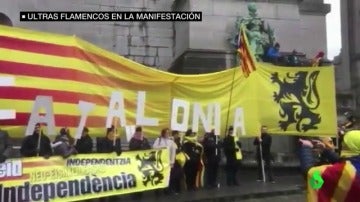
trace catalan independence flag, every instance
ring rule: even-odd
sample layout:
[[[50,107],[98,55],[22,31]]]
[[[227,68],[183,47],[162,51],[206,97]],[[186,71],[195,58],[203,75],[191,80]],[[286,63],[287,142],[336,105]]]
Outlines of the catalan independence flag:
[[[360,156],[351,158],[347,161],[338,163],[331,165],[326,165],[313,168],[309,170],[308,175],[308,191],[307,196],[308,202],[330,202],[334,201],[339,202],[355,202],[360,201]],[[310,180],[312,176],[316,171],[320,171],[324,183],[320,189],[316,190],[312,189],[310,185]]]
[[[238,52],[240,60],[241,68],[245,77],[247,77],[251,74],[250,73],[256,70],[256,61],[252,53],[247,39],[246,30],[245,26],[241,26],[239,33],[238,42]]]

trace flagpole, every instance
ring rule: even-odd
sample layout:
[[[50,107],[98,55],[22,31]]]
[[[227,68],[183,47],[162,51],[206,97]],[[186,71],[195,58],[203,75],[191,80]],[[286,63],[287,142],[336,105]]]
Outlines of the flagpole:
[[[262,150],[262,141],[260,137],[259,139],[259,143],[260,157],[261,166],[263,179],[262,179],[264,183],[266,181],[265,174],[264,164]]]
[[[227,118],[226,122],[225,133],[225,135],[228,127],[228,124],[230,112],[231,103],[232,99],[233,89],[234,86],[235,74],[237,70],[234,67],[233,70],[233,75],[231,87],[230,92],[230,96],[228,106]]]

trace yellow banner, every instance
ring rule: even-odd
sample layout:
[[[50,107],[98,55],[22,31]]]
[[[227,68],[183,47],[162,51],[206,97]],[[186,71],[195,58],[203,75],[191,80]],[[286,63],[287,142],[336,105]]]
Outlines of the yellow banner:
[[[0,165],[0,201],[14,202],[17,201],[76,201],[130,193],[162,188],[168,187],[170,173],[169,154],[167,149],[160,150],[152,150],[133,152],[123,152],[119,157],[115,154],[100,154],[78,155],[65,160],[59,157],[53,157],[46,159],[39,157],[33,158],[11,159]]]
[[[257,62],[256,70],[246,79],[239,67],[215,73],[195,75],[181,75],[169,73],[145,66],[118,55],[102,49],[75,37],[0,26],[0,76],[14,77],[14,83],[7,86],[0,86],[0,105],[2,109],[15,110],[17,115],[14,119],[0,120],[0,125],[14,137],[23,137],[31,116],[41,113],[54,115],[54,123],[58,131],[60,127],[69,127],[72,135],[80,125],[82,115],[87,117],[85,125],[89,127],[91,136],[103,136],[110,112],[113,109],[111,105],[112,96],[120,98],[120,114],[121,133],[125,133],[125,126],[143,125],[147,137],[157,137],[161,129],[167,127],[182,131],[192,128],[202,134],[214,126],[217,134],[224,134],[226,126],[232,125],[241,138],[260,135],[260,125],[266,125],[272,134],[287,135],[327,136],[336,135],[336,115],[334,67],[310,68],[280,67]],[[36,111],[32,113],[35,104],[34,100],[40,95],[52,97],[53,113],[45,111]],[[79,100],[96,104],[85,116],[79,107]]]

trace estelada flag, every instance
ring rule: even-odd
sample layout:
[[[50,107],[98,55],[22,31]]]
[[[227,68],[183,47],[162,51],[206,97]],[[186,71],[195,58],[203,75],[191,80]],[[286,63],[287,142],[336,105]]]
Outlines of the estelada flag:
[[[352,202],[359,201],[360,197],[360,156],[351,158],[346,161],[337,163],[330,165],[326,165],[313,168],[309,170],[308,175],[308,187],[307,185],[308,192],[307,197],[307,201],[316,202],[328,202],[333,201]],[[310,184],[310,180],[312,176],[316,171],[320,171],[323,181],[323,185],[317,190],[313,189]]]
[[[241,68],[245,77],[247,77],[251,74],[250,73],[256,70],[255,60],[250,48],[249,49],[249,44],[247,39],[246,30],[245,26],[241,26],[239,33],[238,40],[238,51],[240,60]]]

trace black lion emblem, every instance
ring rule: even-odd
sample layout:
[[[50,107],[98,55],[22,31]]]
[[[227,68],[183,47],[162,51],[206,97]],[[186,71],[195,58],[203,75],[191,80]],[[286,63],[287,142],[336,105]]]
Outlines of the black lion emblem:
[[[138,154],[135,159],[141,163],[138,167],[139,171],[142,172],[143,176],[143,186],[147,186],[150,182],[152,186],[160,184],[164,178],[164,176],[162,172],[164,169],[164,167],[162,163],[161,158],[162,151],[160,150],[158,151],[153,151],[146,153],[142,154],[144,155],[142,156]]]
[[[287,73],[285,78],[280,79],[278,73],[276,72],[271,75],[272,84],[273,83],[279,84],[279,88],[278,92],[274,92],[273,98],[275,102],[279,104],[280,106],[279,114],[281,118],[279,122],[279,126],[282,130],[286,131],[290,124],[296,124],[296,130],[299,132],[305,132],[309,130],[314,130],[318,128],[317,126],[321,121],[321,116],[313,111],[318,108],[320,104],[320,99],[317,88],[316,83],[319,73],[319,71],[309,72],[301,71],[292,75],[289,73]]]

